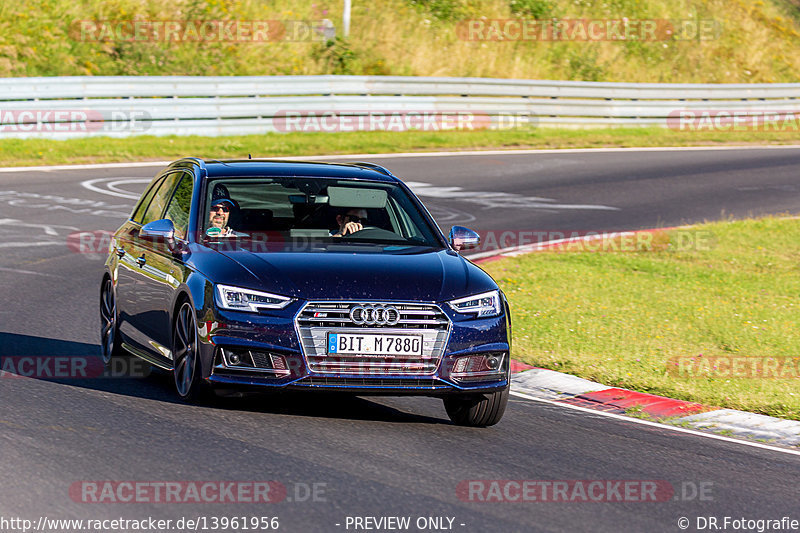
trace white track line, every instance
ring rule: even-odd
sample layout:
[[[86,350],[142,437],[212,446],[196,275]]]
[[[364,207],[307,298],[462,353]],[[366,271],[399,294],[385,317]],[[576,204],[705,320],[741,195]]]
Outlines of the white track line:
[[[62,277],[50,274],[32,271],[19,269],[9,268],[0,267],[0,271],[7,272],[40,276],[58,278]]]
[[[62,242],[54,242],[47,241],[43,242],[0,242],[0,248],[9,248],[16,247],[14,248],[27,247],[47,246],[56,245],[62,245]]]
[[[134,200],[138,200],[140,195],[129,192],[116,188],[117,185],[135,183],[147,183],[151,181],[151,178],[119,177],[110,177],[108,178],[100,178],[82,181],[81,184],[85,188],[97,193]],[[105,189],[97,186],[96,183],[105,183],[108,182]]]
[[[800,456],[800,450],[795,450],[773,446],[761,443],[738,439],[710,433],[659,423],[637,418],[601,411],[579,406],[541,398],[539,398],[511,390],[510,394],[522,398],[588,413],[633,423],[660,428],[680,433],[684,433],[727,442],[742,445],[793,455]]]
[[[642,152],[702,151],[737,150],[765,150],[800,149],[800,145],[749,145],[745,146],[727,145],[724,146],[651,147],[605,148],[506,150],[421,152],[404,153],[366,154],[314,155],[283,157],[275,157],[269,159],[290,161],[305,160],[325,160],[336,159],[345,160],[352,159],[356,160],[374,158],[404,158],[427,157],[523,155],[542,154]],[[73,165],[41,166],[21,167],[0,167],[0,173],[26,172],[31,171],[44,172],[58,170],[84,170],[114,168],[153,167],[162,167],[168,165],[172,161],[151,161],[149,162],[112,163]]]

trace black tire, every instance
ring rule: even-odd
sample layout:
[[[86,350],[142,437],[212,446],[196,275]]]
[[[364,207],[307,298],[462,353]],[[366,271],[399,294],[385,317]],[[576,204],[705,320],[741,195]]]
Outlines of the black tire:
[[[206,397],[206,390],[202,383],[199,353],[199,344],[194,309],[188,301],[184,301],[179,307],[173,324],[172,341],[172,348],[174,367],[172,372],[177,393],[183,401],[194,402]]]
[[[118,315],[116,303],[116,297],[113,284],[110,278],[106,277],[101,285],[100,298],[100,307],[101,333],[100,337],[101,355],[103,362],[106,366],[110,366],[114,358],[127,357],[127,353],[121,348],[118,331]]]
[[[480,394],[460,397],[456,396],[444,399],[444,405],[448,415],[453,423],[460,426],[479,427],[484,427],[496,424],[501,420],[507,404],[509,395],[509,388],[507,387],[499,392]]]

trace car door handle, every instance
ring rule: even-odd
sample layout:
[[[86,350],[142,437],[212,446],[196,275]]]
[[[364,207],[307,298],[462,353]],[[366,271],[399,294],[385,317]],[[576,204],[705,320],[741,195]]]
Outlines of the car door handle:
[[[146,263],[146,259],[144,254],[143,254],[135,260],[140,267],[143,267],[145,264]]]
[[[126,252],[123,247],[119,247],[116,249],[116,253],[120,259],[121,258],[126,254]]]

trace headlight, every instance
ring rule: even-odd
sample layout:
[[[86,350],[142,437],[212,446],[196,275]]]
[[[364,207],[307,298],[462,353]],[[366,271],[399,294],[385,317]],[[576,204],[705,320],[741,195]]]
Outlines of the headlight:
[[[216,300],[219,307],[226,309],[245,311],[257,312],[261,309],[281,309],[288,305],[293,299],[287,297],[259,291],[224,285],[216,285]]]
[[[488,292],[455,300],[449,302],[449,304],[456,312],[464,314],[472,314],[478,317],[491,317],[500,315],[502,311],[502,305],[499,290]]]

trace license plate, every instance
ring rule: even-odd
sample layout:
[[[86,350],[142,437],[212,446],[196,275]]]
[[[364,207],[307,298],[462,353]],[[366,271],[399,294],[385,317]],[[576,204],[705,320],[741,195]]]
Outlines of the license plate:
[[[422,335],[393,335],[359,334],[328,333],[327,354],[368,354],[391,355],[422,355]]]

